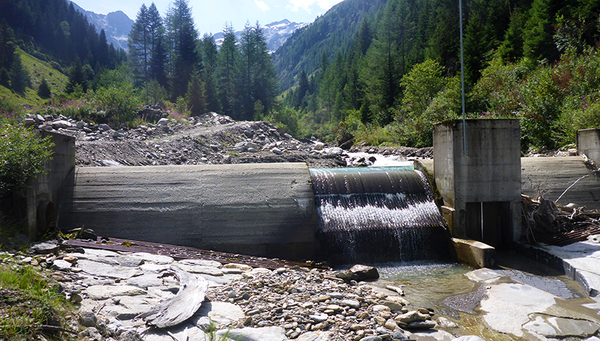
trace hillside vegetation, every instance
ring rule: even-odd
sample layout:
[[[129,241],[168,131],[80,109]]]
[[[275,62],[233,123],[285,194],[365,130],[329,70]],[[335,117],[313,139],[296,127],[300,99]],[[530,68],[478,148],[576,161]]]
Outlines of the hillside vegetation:
[[[434,0],[389,0],[375,16],[365,16],[358,32],[347,45],[348,49],[336,49],[335,57],[319,56],[320,63],[317,69],[307,66],[299,71],[295,87],[286,93],[283,110],[273,118],[295,129],[298,136],[316,135],[338,143],[397,144],[412,146],[431,145],[432,123],[461,115],[459,11],[456,1]],[[574,142],[574,129],[597,126],[598,57],[600,2],[589,0],[567,2],[551,0],[473,0],[463,2],[466,97],[466,111],[471,118],[516,118],[521,120],[523,149],[536,148],[557,148]],[[307,33],[295,37],[294,45],[311,44],[312,35]],[[307,32],[315,28],[308,26]]]
[[[437,0],[345,0],[310,25],[299,30],[273,55],[268,54],[263,30],[257,25],[247,25],[241,38],[236,39],[233,27],[225,27],[223,45],[218,49],[213,38],[196,31],[187,0],[174,0],[166,14],[162,17],[154,5],[141,7],[129,38],[129,53],[126,63],[124,54],[106,45],[106,38],[91,29],[83,17],[63,0],[17,0],[1,11],[0,48],[0,107],[8,116],[28,112],[59,113],[90,121],[130,125],[144,121],[136,114],[143,105],[162,104],[176,118],[214,111],[239,120],[268,120],[300,139],[312,136],[347,147],[353,144],[420,147],[432,145],[433,123],[462,116],[459,14],[457,1]],[[471,118],[515,118],[521,121],[523,150],[560,148],[574,143],[576,129],[600,127],[600,57],[598,51],[600,40],[600,2],[593,0],[562,1],[554,0],[464,0],[463,16],[465,68],[466,114]],[[67,58],[47,42],[58,41],[72,52]],[[46,100],[40,88],[44,78],[51,91]],[[75,35],[75,27],[89,36]],[[58,70],[67,75],[66,85]],[[22,109],[25,103],[33,109]]]

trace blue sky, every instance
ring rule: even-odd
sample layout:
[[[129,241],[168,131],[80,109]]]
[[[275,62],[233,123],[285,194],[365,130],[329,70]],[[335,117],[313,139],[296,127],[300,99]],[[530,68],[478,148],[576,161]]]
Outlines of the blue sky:
[[[209,32],[216,33],[221,31],[226,23],[232,23],[235,30],[241,30],[248,20],[253,26],[257,21],[262,25],[285,19],[295,22],[312,22],[318,15],[322,15],[333,6],[343,0],[189,0],[189,4],[192,8],[196,27],[202,35]],[[131,19],[135,20],[139,8],[144,4],[149,5],[154,2],[163,17],[170,4],[171,0],[74,0],[78,5],[87,10],[101,14],[105,14],[119,10],[125,12]]]

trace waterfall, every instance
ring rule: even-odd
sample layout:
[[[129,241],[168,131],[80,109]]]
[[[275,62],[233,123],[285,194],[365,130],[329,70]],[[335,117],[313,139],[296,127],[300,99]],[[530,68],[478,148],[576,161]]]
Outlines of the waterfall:
[[[450,254],[450,242],[444,220],[435,203],[431,189],[424,175],[410,167],[385,167],[375,168],[310,169],[318,216],[319,227],[318,234],[324,258],[336,264],[363,262],[408,261],[427,259],[448,259]]]

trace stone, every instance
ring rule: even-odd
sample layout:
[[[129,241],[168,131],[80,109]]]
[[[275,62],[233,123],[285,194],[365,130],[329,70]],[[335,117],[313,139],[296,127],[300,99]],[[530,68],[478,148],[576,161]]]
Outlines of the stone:
[[[358,281],[362,281],[375,280],[379,278],[379,274],[377,269],[375,267],[357,264],[353,266],[353,267],[346,271],[340,271],[336,273],[336,277],[343,279],[347,281],[353,280]]]
[[[177,264],[181,265],[185,265],[200,266],[218,268],[222,268],[223,266],[220,262],[216,261],[207,260],[195,259],[183,259],[185,260],[178,261]]]
[[[408,340],[408,337],[405,335],[399,330],[394,330],[394,331],[392,335],[392,339],[397,340]]]
[[[340,301],[342,302],[339,303],[344,306],[349,306],[349,307],[357,309],[360,308],[360,302],[356,300],[348,299]]]
[[[66,260],[58,259],[53,262],[52,267],[54,269],[62,271],[66,271],[70,269],[72,266],[72,264]]]
[[[386,288],[397,293],[402,296],[404,296],[404,292],[402,288],[396,286],[388,285],[387,284]]]
[[[73,123],[72,125],[69,121],[63,120],[60,120],[52,122],[52,125],[53,129],[64,129],[68,128],[73,127]]]
[[[408,324],[414,322],[422,321],[426,321],[429,317],[429,315],[422,314],[417,311],[409,311],[409,312],[399,315],[395,318],[395,321],[401,324]]]
[[[486,341],[481,338],[477,336],[469,335],[467,336],[462,336],[454,339],[451,341]]]
[[[325,146],[324,143],[320,142],[315,142],[313,149],[317,151],[319,151],[323,150]]]
[[[317,323],[326,321],[328,319],[328,315],[326,314],[312,314],[314,315],[309,315],[309,318],[313,320],[314,322],[318,322]]]
[[[164,283],[160,277],[159,279],[157,275],[148,274],[145,274],[145,275],[133,277],[127,280],[126,283],[129,285],[135,286],[144,289],[148,289],[148,287],[153,287],[160,286]]]
[[[448,319],[444,317],[438,317],[437,319],[437,323],[439,327],[446,328],[456,328],[459,326],[454,322],[453,322]]]
[[[82,331],[78,333],[78,337],[83,340],[102,340],[103,338],[101,334],[98,330],[98,329],[94,327],[89,327],[91,328],[87,328]]]
[[[146,291],[134,286],[126,285],[116,285],[110,286],[101,285],[97,285],[86,288],[85,292],[91,300],[103,300],[117,296],[129,296],[142,295],[146,293]]]
[[[277,155],[282,155],[284,152],[280,149],[276,147],[274,148],[273,149],[272,147],[271,152]]]
[[[382,341],[383,339],[379,336],[369,336],[365,337],[359,340],[362,341]]]
[[[383,304],[384,305],[390,308],[391,311],[401,311],[403,307],[403,304],[395,303],[397,302],[388,301],[384,301]]]
[[[599,330],[600,326],[596,323],[588,320],[580,319],[573,319],[561,317],[537,315],[533,320],[525,324],[523,328],[531,332],[547,338],[560,339],[571,337],[577,337],[579,338],[592,336]]]
[[[79,314],[79,322],[82,326],[87,327],[95,327],[97,323],[97,319],[96,315],[92,312],[83,312]]]
[[[386,328],[393,331],[394,330],[398,329],[399,327],[396,322],[392,319],[387,319],[384,325],[385,329]]]
[[[222,337],[225,333],[229,333],[229,338],[234,340],[253,341],[289,341],[285,333],[285,329],[281,327],[264,327],[262,328],[254,328],[232,329],[228,331],[224,330],[217,331],[217,336]]]
[[[38,243],[31,246],[28,251],[32,253],[39,254],[44,254],[57,253],[60,248],[60,247],[57,243],[49,242],[45,242],[41,243]]]
[[[223,264],[223,269],[239,269],[237,270],[247,271],[252,270],[252,267],[248,265],[244,264],[236,263],[229,263],[224,265]]]
[[[199,265],[195,265],[177,264],[180,269],[190,273],[199,274],[205,274],[213,276],[223,276],[224,274],[222,270],[218,268],[214,267],[204,266]]]
[[[169,119],[167,118],[161,118],[157,123],[156,125],[162,127],[164,127],[168,125],[169,121]]]
[[[80,259],[78,262],[77,266],[85,272],[92,275],[105,276],[110,278],[127,279],[138,275],[142,275],[144,273],[140,269],[136,268],[111,265],[104,263]]]
[[[108,131],[112,129],[106,124],[99,124],[98,127],[98,129],[104,131]]]
[[[428,320],[426,321],[417,321],[411,322],[404,328],[409,329],[431,329],[436,327],[436,323],[434,321]]]
[[[313,332],[308,332],[300,335],[296,340],[299,341],[328,341],[332,340],[333,336],[331,332],[325,331],[317,331]]]
[[[219,328],[245,319],[246,315],[240,307],[234,304],[226,302],[204,302],[192,319],[198,320],[203,317],[209,317]]]

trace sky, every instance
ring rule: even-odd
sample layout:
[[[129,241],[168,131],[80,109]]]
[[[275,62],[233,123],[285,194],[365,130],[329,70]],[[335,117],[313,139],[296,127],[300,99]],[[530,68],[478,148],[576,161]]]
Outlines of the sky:
[[[277,21],[287,19],[293,22],[312,22],[342,0],[189,0],[189,5],[192,9],[196,28],[200,34],[221,32],[227,23],[231,23],[236,31],[242,30],[247,22],[254,26],[257,21],[262,25]],[[149,6],[153,1],[163,18],[172,1],[168,0],[74,0],[74,2],[84,9],[100,14],[107,14],[114,11],[121,10],[134,21],[142,4]]]

